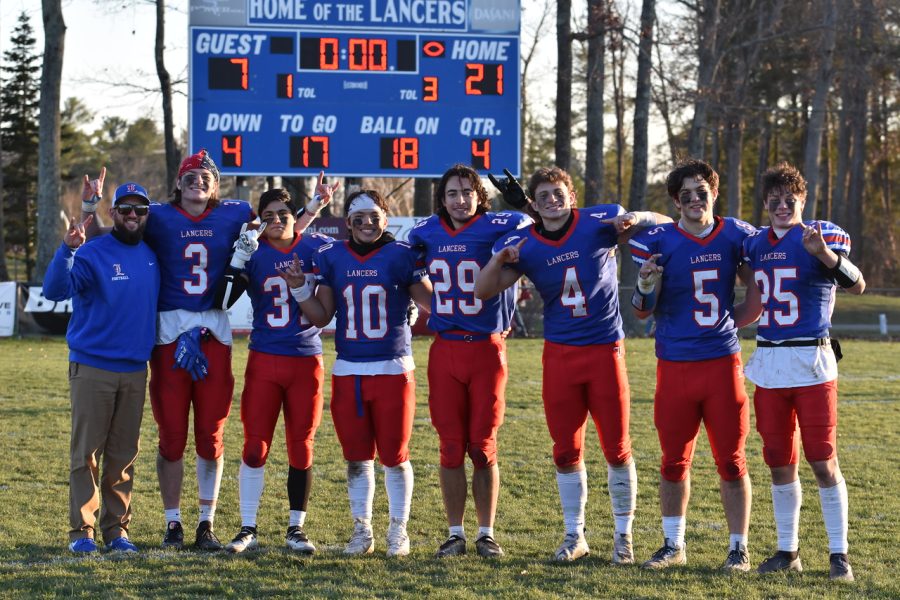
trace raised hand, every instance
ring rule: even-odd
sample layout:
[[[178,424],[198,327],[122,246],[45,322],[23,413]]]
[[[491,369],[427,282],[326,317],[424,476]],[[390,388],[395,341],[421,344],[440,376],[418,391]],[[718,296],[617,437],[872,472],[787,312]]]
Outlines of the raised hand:
[[[71,249],[75,249],[81,246],[86,240],[86,236],[85,229],[94,218],[94,214],[88,214],[82,223],[76,220],[64,219],[67,224],[67,230],[63,240],[64,244]]]
[[[334,193],[339,189],[341,184],[340,180],[333,184],[326,184],[324,180],[324,171],[320,171],[315,189],[313,198],[306,204],[306,211],[314,215],[318,213],[323,207],[330,203],[333,198]]]
[[[259,245],[258,238],[265,229],[267,224],[263,223],[256,227],[256,224],[244,223],[242,227],[239,235],[233,246],[234,252],[231,261],[231,266],[241,270],[257,249]]]
[[[496,179],[491,173],[488,173],[488,177],[491,182],[501,193],[505,201],[510,205],[520,210],[525,208],[529,200],[527,194],[519,182],[509,170],[504,167],[503,171],[506,177],[505,181]]]
[[[92,180],[86,173],[83,178],[82,201],[82,214],[94,213],[102,197],[103,186],[106,175],[106,167],[102,167],[98,178]]]
[[[654,289],[661,277],[664,269],[663,265],[658,265],[656,261],[663,255],[660,254],[654,254],[644,262],[639,271],[637,285],[640,292],[645,295],[650,294]]]
[[[808,226],[804,224],[801,224],[803,228],[802,243],[805,250],[811,255],[819,257],[827,254],[828,250],[822,233],[821,222],[816,221],[813,225]]]
[[[286,282],[290,288],[295,288],[303,286],[305,282],[305,273],[303,273],[301,263],[296,253],[293,256],[292,262],[285,269],[277,268],[276,269],[278,273]]]
[[[639,220],[634,212],[628,212],[601,221],[602,223],[609,224],[614,226],[618,234],[622,233],[638,224]]]
[[[520,256],[520,249],[527,239],[523,237],[519,242],[513,245],[506,246],[495,255],[495,259],[501,264],[505,264],[518,263]]]

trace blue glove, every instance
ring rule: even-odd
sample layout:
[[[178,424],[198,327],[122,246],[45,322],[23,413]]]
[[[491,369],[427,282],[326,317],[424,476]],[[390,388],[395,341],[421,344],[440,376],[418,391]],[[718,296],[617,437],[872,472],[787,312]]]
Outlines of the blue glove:
[[[181,368],[188,372],[191,376],[193,381],[203,380],[208,375],[208,363],[207,359],[200,349],[200,339],[208,331],[204,328],[198,327],[183,333],[178,338],[174,358],[175,363],[172,369]]]

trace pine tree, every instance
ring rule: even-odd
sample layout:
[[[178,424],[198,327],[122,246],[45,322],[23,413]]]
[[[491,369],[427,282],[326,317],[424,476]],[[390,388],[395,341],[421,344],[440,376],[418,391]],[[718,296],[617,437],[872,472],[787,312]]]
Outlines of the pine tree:
[[[35,223],[38,159],[38,113],[40,82],[40,57],[34,50],[36,41],[27,14],[22,12],[11,38],[14,47],[4,52],[0,73],[0,132],[2,138],[3,194],[0,218],[0,279],[9,279],[6,263],[6,244],[10,245],[15,256],[25,256],[26,279],[31,279],[34,262]]]

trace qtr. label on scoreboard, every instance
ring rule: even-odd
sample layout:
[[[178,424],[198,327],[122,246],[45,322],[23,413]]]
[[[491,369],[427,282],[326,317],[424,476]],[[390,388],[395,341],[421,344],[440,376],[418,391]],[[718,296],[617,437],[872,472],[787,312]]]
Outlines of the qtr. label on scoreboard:
[[[439,177],[452,163],[466,163],[483,173],[508,168],[516,173],[520,163],[519,0],[363,0],[340,2],[293,0],[191,0],[189,106],[191,151],[206,147],[225,175],[311,175],[325,169],[330,175]]]

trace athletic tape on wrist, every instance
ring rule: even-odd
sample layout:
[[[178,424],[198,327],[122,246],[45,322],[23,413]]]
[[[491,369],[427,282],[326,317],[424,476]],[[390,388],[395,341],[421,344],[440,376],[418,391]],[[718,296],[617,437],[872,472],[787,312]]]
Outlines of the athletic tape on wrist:
[[[848,259],[838,252],[838,262],[831,270],[831,274],[839,286],[845,289],[853,287],[861,278],[861,271]]]

